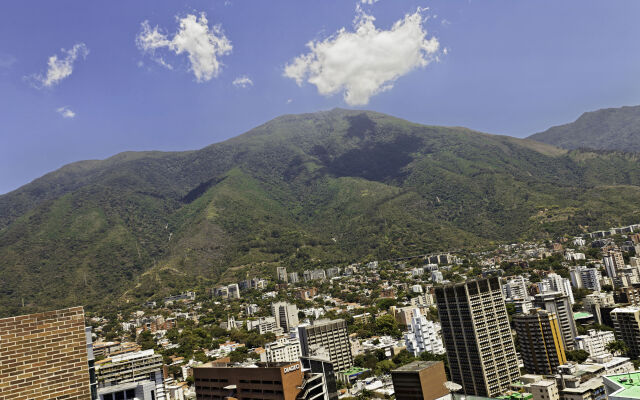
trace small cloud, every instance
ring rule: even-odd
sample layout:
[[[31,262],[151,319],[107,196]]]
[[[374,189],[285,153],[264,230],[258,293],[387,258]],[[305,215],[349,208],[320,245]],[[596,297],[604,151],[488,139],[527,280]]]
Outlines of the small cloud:
[[[64,79],[68,77],[72,74],[75,61],[79,57],[85,59],[89,52],[87,46],[83,43],[77,43],[69,50],[61,49],[62,54],[59,59],[58,55],[53,55],[48,58],[48,67],[46,75],[36,74],[26,77],[26,80],[31,81],[34,86],[38,88],[48,87],[49,88],[54,86]]]
[[[165,48],[179,55],[183,53],[187,53],[191,66],[191,70],[194,74],[198,82],[208,81],[220,74],[221,64],[218,57],[231,52],[233,48],[230,41],[224,34],[220,25],[209,27],[205,12],[198,16],[191,13],[182,18],[176,17],[179,24],[179,30],[170,38],[157,27],[151,28],[149,22],[145,21],[141,23],[142,30],[136,37],[137,46],[144,52],[151,54],[154,60],[168,69],[173,69],[173,66],[160,57],[155,56],[156,50]]]
[[[58,108],[57,111],[63,118],[68,119],[73,119],[76,115],[77,114],[73,111],[67,106],[65,106]]]
[[[450,25],[452,23],[446,19],[442,19],[441,21],[441,25],[446,26]]]
[[[423,25],[425,20],[423,13],[427,10],[419,7],[414,14],[407,14],[401,19],[395,22],[389,30],[381,30],[374,25],[375,18],[365,13],[358,4],[353,32],[343,28],[324,40],[310,41],[307,45],[309,52],[301,55],[285,66],[284,76],[293,79],[300,87],[305,81],[316,86],[319,93],[326,97],[342,91],[346,103],[350,105],[366,105],[372,96],[391,89],[397,79],[417,68],[422,68],[438,59],[440,43],[436,37],[427,38],[427,32]]]
[[[5,69],[7,69],[11,67],[17,62],[17,58],[14,56],[10,54],[0,54],[0,68]]]
[[[161,57],[157,57],[153,59],[160,65],[170,70],[173,70],[173,66],[164,60],[165,59]]]
[[[233,85],[240,88],[246,88],[250,86],[253,86],[253,82],[247,75],[236,78],[232,83]]]
[[[361,0],[362,5],[363,4],[372,5],[376,3],[381,0]]]
[[[289,98],[291,99],[287,99],[286,104],[291,104],[293,101],[293,99]]]

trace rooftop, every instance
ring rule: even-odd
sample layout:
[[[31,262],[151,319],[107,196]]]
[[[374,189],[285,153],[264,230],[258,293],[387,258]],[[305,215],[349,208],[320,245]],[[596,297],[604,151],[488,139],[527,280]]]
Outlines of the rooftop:
[[[634,313],[640,310],[640,307],[634,306],[628,306],[624,307],[618,307],[613,310],[612,311],[612,312],[629,313]]]
[[[213,361],[200,365],[198,368],[280,368],[288,366],[294,364],[298,364],[298,362],[256,362],[234,363],[219,362]]]
[[[583,319],[592,318],[593,316],[593,314],[586,312],[576,312],[572,315],[574,315],[574,319]]]
[[[350,375],[359,374],[370,370],[366,368],[355,367],[355,366],[337,373],[345,375]]]
[[[545,387],[554,386],[558,384],[554,381],[548,380],[541,380],[531,384],[531,386],[541,386]]]
[[[606,376],[604,378],[616,384],[620,388],[609,396],[618,397],[631,398],[640,399],[640,372],[632,372],[630,373],[620,374],[616,375]]]
[[[423,369],[428,368],[441,362],[439,361],[414,361],[410,363],[393,370],[393,372],[400,372],[419,371]]]
[[[509,399],[524,400],[530,399],[534,396],[530,393],[526,393],[512,392],[511,393],[497,397],[498,399],[502,399],[507,400]]]

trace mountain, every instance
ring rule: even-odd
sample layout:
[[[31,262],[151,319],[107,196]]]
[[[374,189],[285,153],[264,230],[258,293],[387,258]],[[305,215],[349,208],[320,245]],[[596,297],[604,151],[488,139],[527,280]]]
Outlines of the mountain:
[[[471,249],[497,242],[511,242],[528,238],[550,238],[555,235],[636,222],[640,219],[640,168],[635,155],[564,150],[538,142],[475,132],[467,129],[419,125],[378,113],[338,109],[310,114],[282,116],[230,140],[190,152],[128,152],[103,160],[73,163],[0,197],[0,315],[85,303],[89,309],[134,300],[153,299],[187,287],[202,286],[241,278],[247,269],[272,275],[276,265],[284,265],[295,271],[370,258],[383,259],[457,248]]]
[[[577,149],[614,150],[628,152],[640,152],[640,106],[603,109],[582,114],[577,120],[572,123],[553,127],[545,131],[531,135],[529,139],[534,140],[567,149]]]

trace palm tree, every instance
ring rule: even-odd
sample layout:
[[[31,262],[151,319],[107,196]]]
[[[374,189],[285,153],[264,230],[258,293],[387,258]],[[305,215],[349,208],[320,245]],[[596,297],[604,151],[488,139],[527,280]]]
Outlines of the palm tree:
[[[612,354],[617,355],[626,354],[629,350],[629,349],[625,342],[620,340],[615,340],[610,342],[605,346],[607,351],[611,352]]]

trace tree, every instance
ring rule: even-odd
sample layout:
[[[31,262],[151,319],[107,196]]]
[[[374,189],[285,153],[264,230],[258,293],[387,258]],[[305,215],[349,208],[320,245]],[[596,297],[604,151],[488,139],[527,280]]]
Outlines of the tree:
[[[438,322],[439,322],[439,316],[437,307],[433,306],[431,306],[428,311],[426,318],[431,321]]]
[[[568,351],[566,352],[567,360],[572,361],[574,361],[580,363],[584,362],[589,356],[589,354],[587,351],[580,349],[576,349],[578,350],[574,350]]]
[[[398,354],[394,356],[392,360],[396,365],[401,366],[409,363],[415,360],[415,358],[410,352],[405,349],[402,349]]]
[[[198,351],[200,352],[195,352],[194,355],[193,354],[195,360],[199,362],[205,363],[209,361],[209,359],[203,351]]]
[[[230,361],[233,363],[246,361],[249,357],[249,352],[247,348],[243,346],[244,347],[239,347],[235,350],[229,353],[228,356],[230,357]]]
[[[619,340],[615,340],[610,342],[605,346],[606,350],[615,355],[620,355],[625,354],[629,351],[628,347],[624,341]]]
[[[390,371],[396,368],[396,364],[391,360],[382,360],[377,363],[375,371],[376,371],[376,375],[380,375],[382,373],[390,373]]]
[[[401,332],[395,319],[392,315],[387,314],[380,317],[375,320],[375,330],[377,334],[384,335],[389,335],[395,337],[401,337]]]
[[[141,332],[136,341],[136,342],[141,346],[142,350],[153,349],[156,347],[156,343],[154,338],[151,332],[147,330],[146,330],[142,332]]]
[[[379,361],[375,354],[370,352],[371,353],[361,354],[355,357],[354,362],[355,365],[362,368],[367,368],[372,370],[375,369],[378,362]]]
[[[386,298],[378,301],[377,304],[378,309],[382,311],[385,311],[389,309],[389,307],[396,305],[397,303],[396,299],[392,298]]]

